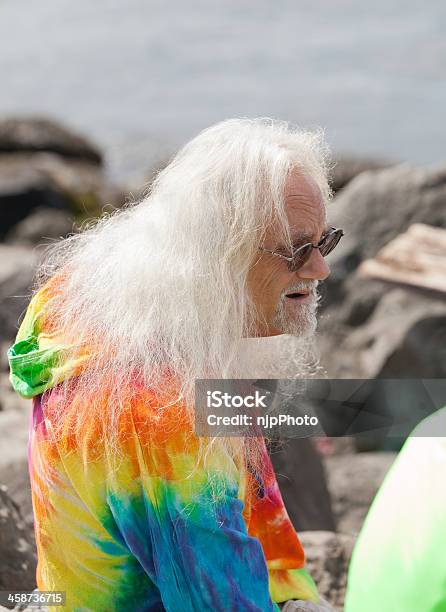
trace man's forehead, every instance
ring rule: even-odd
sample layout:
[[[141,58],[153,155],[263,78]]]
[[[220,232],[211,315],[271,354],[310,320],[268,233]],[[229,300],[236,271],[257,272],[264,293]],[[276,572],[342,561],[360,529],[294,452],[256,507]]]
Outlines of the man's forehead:
[[[284,193],[284,201],[286,217],[287,217],[291,241],[294,243],[301,242],[313,242],[319,239],[324,232],[328,229],[326,213],[326,208],[322,194],[315,180],[311,178],[293,172],[288,179]],[[274,223],[267,234],[275,243],[274,247],[281,247],[285,246],[280,239],[277,242],[280,233],[279,226]]]
[[[317,183],[312,177],[292,172],[288,178],[285,186],[284,195],[285,206],[288,208],[298,207],[308,205],[318,205],[323,208],[325,207],[321,191]]]
[[[300,243],[302,244],[310,242],[312,243],[316,242],[330,229],[325,215],[318,222],[300,219],[295,222],[290,222],[289,229],[291,243],[296,244]],[[281,233],[276,226],[272,231],[270,235],[274,243],[271,248],[286,248],[285,241],[278,237]]]
[[[316,234],[320,233],[326,228],[327,220],[325,205],[321,191],[316,183],[313,179],[305,177],[292,177],[288,181],[285,191],[285,212],[288,219],[292,240],[308,239],[313,240]]]

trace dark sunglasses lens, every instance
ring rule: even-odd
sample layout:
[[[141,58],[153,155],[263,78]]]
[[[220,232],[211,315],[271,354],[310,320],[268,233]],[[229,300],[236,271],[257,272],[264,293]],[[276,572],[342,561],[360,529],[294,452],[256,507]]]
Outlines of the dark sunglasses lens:
[[[339,242],[342,236],[342,232],[340,230],[329,235],[321,246],[320,249],[321,254],[325,257],[331,252],[332,252]]]
[[[289,267],[291,271],[295,271],[301,267],[307,262],[311,255],[312,247],[311,243],[298,251],[293,258],[292,262],[289,263]]]

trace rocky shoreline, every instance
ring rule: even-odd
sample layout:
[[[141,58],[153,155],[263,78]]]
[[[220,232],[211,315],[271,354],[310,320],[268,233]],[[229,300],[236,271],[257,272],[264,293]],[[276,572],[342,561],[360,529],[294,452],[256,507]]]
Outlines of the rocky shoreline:
[[[329,260],[332,274],[323,287],[319,339],[322,364],[329,378],[378,378],[395,377],[446,378],[446,304],[444,293],[363,278],[358,273],[358,266],[367,258],[374,257],[379,249],[416,222],[446,229],[446,164],[437,168],[422,168],[376,160],[339,159],[333,175],[334,200],[330,205],[330,222],[347,229],[345,239]],[[128,189],[111,184],[105,176],[102,152],[86,138],[49,119],[0,119],[0,361],[0,431],[2,452],[0,456],[0,589],[34,589],[35,555],[31,505],[26,460],[27,431],[30,403],[17,397],[9,386],[6,353],[29,300],[34,269],[46,244],[76,231],[89,219],[120,206],[131,197]],[[346,570],[354,541],[375,493],[395,455],[394,451],[358,453],[358,445],[350,442],[344,444],[335,442],[323,459],[337,531],[308,530],[301,533],[309,564],[323,595],[341,611],[346,579]]]

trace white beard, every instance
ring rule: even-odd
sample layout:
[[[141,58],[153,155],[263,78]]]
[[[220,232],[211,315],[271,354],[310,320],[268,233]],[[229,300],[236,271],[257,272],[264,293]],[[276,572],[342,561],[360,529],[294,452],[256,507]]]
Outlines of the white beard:
[[[274,326],[284,334],[288,334],[308,339],[312,338],[315,334],[317,327],[317,318],[316,314],[318,305],[317,283],[302,282],[294,285],[288,288],[281,293],[272,322]],[[297,292],[309,289],[312,296],[311,302],[304,303],[295,302],[291,299],[287,298],[286,294],[294,291]]]
[[[313,281],[302,281],[282,291],[273,322],[275,327],[281,331],[283,335],[249,338],[240,340],[234,365],[234,376],[228,371],[226,377],[231,378],[260,379],[292,379],[318,377],[321,373],[315,339],[317,324],[316,313],[319,299],[316,289],[318,283]],[[312,301],[299,303],[286,298],[286,293],[295,292],[310,291],[313,297]]]
[[[285,334],[276,336],[253,338],[246,338],[240,341],[237,358],[238,377],[253,379],[285,379],[308,378],[320,373],[316,348],[313,336],[300,336]]]

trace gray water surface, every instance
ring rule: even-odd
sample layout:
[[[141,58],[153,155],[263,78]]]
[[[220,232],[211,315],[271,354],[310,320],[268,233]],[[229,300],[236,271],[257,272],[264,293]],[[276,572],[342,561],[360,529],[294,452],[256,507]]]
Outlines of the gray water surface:
[[[258,0],[250,2],[243,0],[93,0],[0,0],[0,114],[38,113],[53,116],[85,132],[106,149],[111,175],[126,179],[145,172],[157,158],[163,158],[205,126],[231,116],[274,116],[306,126],[322,125],[334,150],[410,161],[423,164],[441,162],[446,158],[446,1],[376,0],[372,3],[355,0]]]

